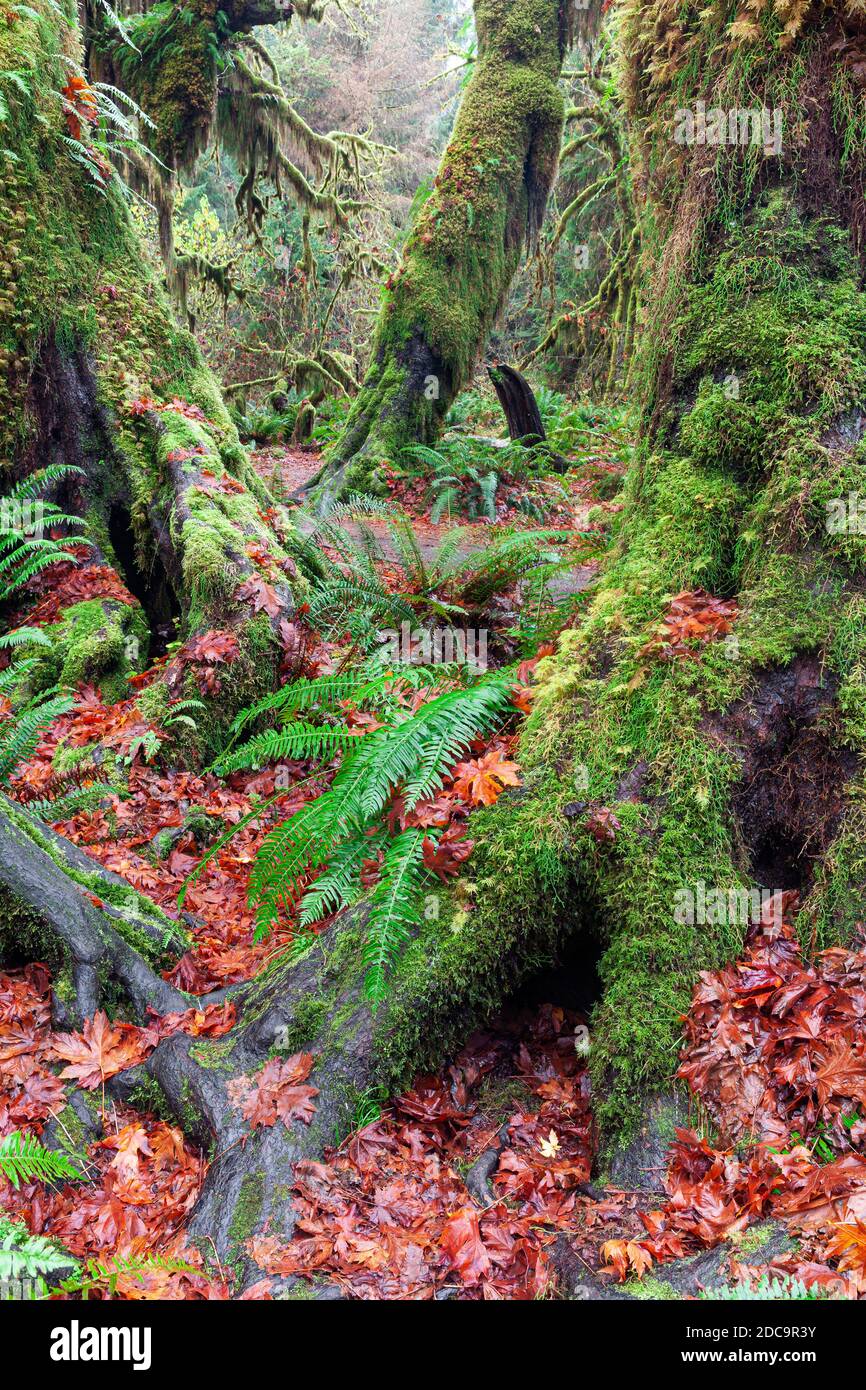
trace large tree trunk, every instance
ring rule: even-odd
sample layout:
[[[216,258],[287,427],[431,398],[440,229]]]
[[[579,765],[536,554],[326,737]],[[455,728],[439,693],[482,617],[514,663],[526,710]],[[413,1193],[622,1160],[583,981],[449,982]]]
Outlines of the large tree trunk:
[[[322,491],[327,497],[346,489],[382,485],[381,464],[397,461],[404,446],[434,441],[453,398],[467,385],[527,247],[539,231],[557,167],[565,107],[557,85],[566,47],[568,6],[558,0],[475,0],[478,55],[435,186],[410,234],[401,266],[387,286],[368,374],[323,476]]]
[[[658,305],[642,341],[642,427],[615,551],[586,618],[538,668],[538,699],[522,738],[523,785],[474,818],[473,901],[456,901],[408,947],[387,1003],[373,1016],[362,996],[362,922],[349,913],[297,963],[282,962],[235,992],[239,1025],[218,1044],[166,1039],[145,1064],[192,1134],[217,1136],[217,1154],[192,1224],[249,1285],[258,1277],[244,1242],[257,1231],[291,1232],[291,1168],[350,1126],[359,1097],[391,1091],[417,1067],[437,1062],[533,972],[549,966],[577,933],[598,941],[602,990],[593,1028],[595,1110],[608,1143],[631,1136],[648,1095],[671,1083],[679,1025],[697,972],[737,953],[745,923],[728,905],[728,889],[800,889],[803,933],[810,947],[846,938],[861,918],[866,882],[866,825],[861,778],[866,684],[862,442],[866,420],[866,303],[859,260],[863,156],[853,112],[863,103],[849,60],[863,40],[838,5],[806,12],[787,49],[776,51],[772,19],[754,37],[759,59],[707,10],[660,38],[655,6],[631,3],[625,17],[626,79],[656,276],[644,301]],[[128,234],[114,209],[66,198],[66,239],[96,304],[105,279],[116,280],[152,362],[150,380],[190,380],[181,364],[195,361],[200,404],[217,413],[220,404],[188,342],[169,328],[155,288],[138,292],[104,228],[128,251]],[[77,1013],[93,1011],[109,972],[138,1016],[158,986],[131,967],[112,912],[77,920],[43,910],[40,927],[63,944]],[[312,1052],[318,1109],[310,1127],[277,1125],[249,1139],[225,1083],[255,1069],[274,1050]],[[682,92],[726,109],[765,103],[784,112],[783,150],[676,143]],[[673,624],[656,640],[673,594],[702,590],[740,608],[731,631],[677,655]],[[36,850],[57,861],[16,813],[0,854],[0,882],[38,917],[41,908]],[[117,432],[143,512],[159,485],[157,422],[143,418]],[[852,130],[837,129],[820,99],[833,75]],[[26,174],[40,182],[50,229],[59,215],[32,149]],[[496,38],[531,7],[501,6]],[[233,453],[232,435],[201,426],[212,448]],[[714,889],[725,893],[725,909],[701,910]],[[102,365],[109,401],[114,375]],[[80,248],[99,244],[99,263]],[[113,888],[94,894],[111,906]]]
[[[631,1],[623,19],[626,90],[651,266],[640,366],[643,395],[638,446],[627,486],[617,546],[585,622],[539,668],[540,694],[521,743],[526,793],[493,827],[475,924],[494,923],[504,950],[525,933],[561,932],[588,903],[599,941],[602,994],[595,1016],[592,1056],[596,1116],[608,1141],[634,1130],[648,1093],[668,1085],[675,1067],[679,1022],[698,971],[737,955],[751,908],[737,889],[796,889],[802,897],[799,924],[807,949],[851,938],[866,899],[866,834],[862,774],[866,737],[865,509],[866,307],[862,257],[864,145],[857,124],[865,102],[857,66],[864,26],[842,4],[802,7],[780,38],[772,6],[749,29],[707,9],[660,24],[658,6]],[[731,631],[677,656],[672,641],[654,642],[673,595],[700,590],[739,606]],[[723,108],[726,131],[749,130],[749,144],[687,142],[686,106],[697,112]]]
[[[1,333],[4,349],[2,447],[5,468],[21,475],[49,463],[76,464],[83,472],[64,500],[83,514],[95,546],[88,564],[108,579],[105,597],[94,582],[90,601],[61,613],[49,632],[55,642],[54,658],[45,664],[45,679],[89,679],[114,699],[126,692],[126,678],[147,664],[151,641],[178,635],[188,646],[161,681],[142,696],[147,713],[157,724],[171,699],[202,695],[201,664],[191,641],[212,629],[232,634],[220,697],[202,717],[192,748],[204,755],[213,744],[218,725],[250,696],[273,687],[279,670],[278,609],[290,610],[292,560],[268,517],[269,499],[247,460],[218,388],[191,335],[175,326],[166,294],[145,262],[126,207],[114,190],[97,187],[65,140],[73,126],[55,94],[67,81],[61,53],[77,53],[77,31],[54,16],[37,24],[24,17],[0,37],[3,64],[26,72],[30,97],[16,90],[5,126],[1,192],[4,226],[11,229],[4,248]],[[106,566],[115,568],[131,596],[127,602],[117,600]],[[272,587],[263,606],[260,579]]]

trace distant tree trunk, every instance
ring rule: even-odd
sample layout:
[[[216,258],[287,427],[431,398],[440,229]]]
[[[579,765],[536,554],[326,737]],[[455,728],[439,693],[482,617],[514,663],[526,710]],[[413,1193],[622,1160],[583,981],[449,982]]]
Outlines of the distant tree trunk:
[[[452,401],[469,380],[528,245],[539,232],[556,171],[564,118],[564,101],[557,86],[566,46],[566,6],[558,0],[475,0],[478,55],[435,185],[409,237],[401,266],[388,284],[374,343],[371,365],[341,438],[332,451],[322,482],[324,494],[381,482],[380,465],[386,461],[397,462],[404,446],[434,440]]]
[[[542,442],[546,439],[544,426],[535,396],[528,382],[519,372],[505,365],[489,368],[488,372],[507,420],[511,440],[523,440],[529,443]]]

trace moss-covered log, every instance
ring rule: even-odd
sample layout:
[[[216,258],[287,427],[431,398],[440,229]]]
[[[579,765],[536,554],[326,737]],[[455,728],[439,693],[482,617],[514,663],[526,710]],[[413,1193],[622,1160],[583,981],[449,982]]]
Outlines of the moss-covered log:
[[[404,446],[434,440],[452,400],[468,381],[502,307],[525,248],[539,231],[557,168],[565,105],[557,85],[565,52],[568,6],[557,0],[475,0],[478,57],[433,188],[409,236],[400,268],[388,283],[374,341],[371,366],[323,477],[322,491],[329,496],[341,488],[377,487],[377,471],[385,460],[397,461]]]

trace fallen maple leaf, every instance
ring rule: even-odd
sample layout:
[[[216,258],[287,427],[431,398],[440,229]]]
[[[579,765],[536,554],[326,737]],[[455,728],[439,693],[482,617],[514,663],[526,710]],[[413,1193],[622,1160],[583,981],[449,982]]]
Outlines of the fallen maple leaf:
[[[561,1147],[559,1138],[554,1130],[550,1130],[549,1134],[547,1138],[542,1137],[539,1141],[539,1147],[543,1156],[550,1159],[556,1159]]]
[[[440,1239],[440,1244],[450,1263],[465,1284],[476,1285],[491,1269],[491,1260],[480,1234],[478,1213],[473,1208],[463,1208],[455,1213],[444,1225]]]
[[[311,1100],[319,1093],[318,1088],[301,1084],[312,1070],[314,1059],[310,1053],[298,1053],[287,1059],[272,1058],[254,1079],[244,1076],[229,1082],[228,1089],[231,1100],[253,1127],[272,1127],[280,1118],[287,1127],[297,1119],[308,1125],[316,1112]]]
[[[275,589],[259,575],[252,575],[236,589],[234,597],[239,600],[251,600],[256,612],[264,611],[272,618],[278,617],[283,611],[283,606]]]
[[[147,1052],[139,1030],[127,1023],[111,1024],[103,1011],[97,1011],[93,1018],[85,1021],[82,1033],[64,1033],[53,1035],[52,1046],[55,1054],[69,1063],[60,1073],[61,1077],[74,1080],[83,1089],[94,1090],[106,1080],[143,1060]]]
[[[456,794],[476,805],[493,805],[506,786],[520,786],[519,767],[517,763],[504,760],[499,750],[491,749],[479,758],[458,764],[454,770],[454,789]]]

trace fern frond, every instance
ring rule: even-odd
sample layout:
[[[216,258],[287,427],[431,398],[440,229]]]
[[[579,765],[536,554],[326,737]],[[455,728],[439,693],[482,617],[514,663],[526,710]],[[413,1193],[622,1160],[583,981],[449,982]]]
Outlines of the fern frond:
[[[380,878],[373,893],[363,957],[366,972],[364,985],[367,996],[375,1005],[386,995],[388,978],[412,932],[421,925],[424,875],[423,856],[423,843],[429,832],[422,828],[413,828],[402,833],[394,839],[385,855]]]
[[[52,464],[36,470],[13,485],[7,494],[7,498],[13,501],[32,500],[50,483],[75,475],[84,476],[86,471],[77,465]]]
[[[0,729],[0,783],[6,782],[16,767],[30,756],[36,748],[41,733],[59,716],[68,712],[75,706],[72,698],[65,694],[59,694],[47,699],[40,699],[30,704]]]
[[[73,816],[82,812],[96,811],[107,796],[120,797],[123,791],[120,786],[108,783],[96,783],[86,787],[80,787],[68,793],[52,798],[40,798],[26,803],[26,810],[48,824],[68,820]]]
[[[63,1179],[79,1179],[81,1175],[70,1162],[66,1155],[61,1152],[47,1149],[32,1135],[25,1136],[16,1131],[0,1140],[0,1170],[14,1188],[18,1188],[21,1182],[46,1181],[55,1181]]]
[[[312,680],[298,680],[270,694],[238,714],[230,728],[229,748],[242,730],[265,715],[289,715],[317,708],[323,711],[334,710],[345,701],[350,700],[357,705],[381,693],[385,682],[384,675],[374,678],[364,678],[357,675],[347,676],[323,676]]]
[[[381,831],[377,836],[357,835],[340,845],[331,857],[326,870],[305,893],[298,919],[300,927],[306,928],[334,912],[349,905],[360,884],[361,869],[365,860],[374,858],[387,837]]]
[[[428,702],[412,717],[393,728],[376,731],[363,741],[370,766],[360,805],[361,812],[367,820],[382,812],[399,784],[404,783],[409,809],[440,786],[445,772],[476,737],[490,731],[508,708],[513,677],[498,673],[496,677],[464,690],[449,691]]]
[[[362,613],[371,612],[390,618],[395,621],[414,621],[415,613],[412,605],[398,595],[391,594],[384,587],[358,580],[343,579],[325,584],[309,599],[310,618],[314,620],[324,614],[341,609],[360,609]]]
[[[54,1242],[42,1236],[31,1234],[24,1224],[0,1214],[0,1285],[13,1281],[40,1280],[46,1274],[75,1265],[73,1257]]]
[[[331,525],[342,525],[362,517],[371,517],[386,520],[392,520],[397,509],[394,503],[386,500],[356,493],[348,496],[342,501],[335,501],[325,513],[324,520]]]
[[[225,776],[247,769],[258,769],[270,762],[330,758],[356,741],[358,736],[346,726],[316,726],[299,722],[278,730],[269,730],[250,739],[239,748],[217,760],[213,769],[218,775]]]
[[[22,627],[0,636],[0,649],[9,649],[24,645],[33,645],[51,648],[53,643],[41,629],[32,627]]]

